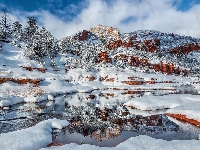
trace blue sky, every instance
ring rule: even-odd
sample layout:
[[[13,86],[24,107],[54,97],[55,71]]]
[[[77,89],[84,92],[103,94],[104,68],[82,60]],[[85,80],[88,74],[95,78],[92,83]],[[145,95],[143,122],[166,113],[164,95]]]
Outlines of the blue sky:
[[[87,29],[99,24],[113,26],[117,27],[122,32],[129,32],[141,29],[148,29],[159,30],[165,32],[174,32],[178,34],[186,34],[191,35],[196,37],[200,37],[200,33],[196,30],[200,27],[200,0],[0,0],[0,11],[7,11],[11,15],[14,20],[20,20],[25,27],[26,21],[28,16],[35,16],[37,19],[40,26],[44,26],[51,31],[57,38],[61,38],[67,35],[71,35],[80,30]],[[194,23],[191,26],[191,20]]]
[[[192,7],[193,6],[197,4],[200,4],[200,0],[183,0],[179,2],[179,0],[177,0],[178,9],[182,11],[186,11]],[[181,4],[178,4],[179,3]]]
[[[6,6],[1,9],[3,10],[10,11],[14,9],[17,9],[27,11],[44,10],[46,10],[55,15],[60,17],[64,20],[66,21],[70,20],[74,17],[75,17],[77,13],[78,13],[83,9],[87,7],[87,6],[84,0],[1,0],[0,4],[1,3],[5,5]],[[200,0],[177,0],[173,3],[177,8],[177,9],[181,11],[185,11],[189,10],[192,6],[196,4],[200,4]],[[103,0],[107,3],[111,5],[113,5],[113,2],[108,0]],[[70,11],[62,11],[68,9]],[[128,18],[127,22],[131,21]]]
[[[69,20],[76,16],[77,13],[81,11],[81,9],[85,7],[83,4],[84,4],[82,0],[1,0],[1,4],[2,3],[6,6],[1,9],[8,11],[8,12],[13,10],[14,9],[22,10],[25,11],[29,11],[29,12],[37,10],[46,10],[55,15],[60,17],[64,20]],[[66,9],[70,9],[71,10],[66,12],[68,13],[64,13],[63,10],[68,10]],[[81,7],[78,7],[79,6]]]

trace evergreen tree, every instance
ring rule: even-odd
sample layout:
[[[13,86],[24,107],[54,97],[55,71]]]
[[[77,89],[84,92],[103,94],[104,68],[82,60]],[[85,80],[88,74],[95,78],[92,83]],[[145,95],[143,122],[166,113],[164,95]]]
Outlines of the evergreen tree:
[[[55,57],[58,52],[58,46],[57,42],[51,34],[50,32],[45,29],[45,27],[41,27],[43,28],[40,31],[40,37],[41,49],[41,53],[45,56],[50,57],[48,58],[53,59]]]
[[[6,12],[3,12],[0,19],[0,41],[5,42],[9,42],[11,37],[12,31],[11,24],[11,20],[9,16]]]
[[[12,44],[16,46],[21,47],[19,42],[22,40],[22,26],[20,22],[18,21],[17,21],[13,23],[12,27],[13,31],[12,34]]]
[[[98,53],[98,52],[95,47],[95,44],[85,44],[85,49],[84,47],[81,51],[81,62],[83,65],[82,67],[85,69],[92,69],[94,66],[95,65]]]
[[[29,17],[27,23],[27,27],[24,29],[23,36],[24,41],[28,44],[31,45],[33,41],[32,39],[38,28],[38,26],[35,18],[33,17]]]
[[[36,32],[32,38],[33,42],[32,45],[29,50],[28,55],[29,58],[35,60],[39,62],[43,62],[42,58],[49,58],[51,61],[51,66],[55,66],[55,63],[54,58],[58,52],[58,46],[57,42],[51,34],[50,32],[45,29],[43,26],[41,30]]]
[[[66,40],[64,40],[62,39],[59,43],[60,52],[63,54],[66,54],[70,49],[70,47],[71,43]]]
[[[22,39],[25,44],[24,45],[24,51],[25,49],[24,53],[25,57],[28,57],[30,59],[39,60],[38,55],[36,55],[35,56],[34,51],[36,52],[35,48],[36,49],[37,49],[33,44],[33,36],[36,35],[36,34],[38,27],[37,23],[34,17],[29,17],[28,19],[26,28],[24,28],[24,30],[22,32]]]

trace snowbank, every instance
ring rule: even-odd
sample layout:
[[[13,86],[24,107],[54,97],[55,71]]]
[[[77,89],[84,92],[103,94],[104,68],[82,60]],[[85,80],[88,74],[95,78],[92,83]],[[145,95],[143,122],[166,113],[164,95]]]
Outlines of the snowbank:
[[[25,129],[20,130],[8,133],[4,133],[0,134],[0,144],[1,150],[35,150],[46,147],[46,146],[52,142],[52,136],[51,131],[52,133],[52,128],[56,128],[60,129],[68,125],[69,124],[68,121],[64,120],[53,119],[49,119],[41,122],[36,125],[36,126]]]
[[[29,103],[34,102],[42,102],[40,101],[48,100],[48,95],[44,94],[43,94],[42,95],[38,97],[34,96],[29,96],[25,98],[24,97],[24,102],[31,102]]]
[[[200,101],[200,100],[198,95],[182,94],[175,94],[171,95],[155,96],[149,96],[137,97],[131,100],[124,103],[124,105],[131,106],[132,106],[138,109],[143,110],[152,110],[161,109],[170,108],[174,108],[178,106],[187,105],[189,103],[191,103],[191,105],[197,105],[197,102]]]
[[[168,111],[165,113],[176,114],[186,115],[187,118],[196,120],[200,122],[200,112],[199,105],[200,107],[200,102],[196,102],[194,103],[190,103],[176,107],[172,109],[166,110]]]
[[[1,150],[9,150],[13,149],[18,150],[38,150],[36,149],[45,150],[72,150],[70,149],[84,150],[88,149],[101,150],[111,149],[111,148],[105,147],[100,147],[92,145],[87,144],[79,145],[72,143],[57,147],[56,146],[50,147],[46,146],[52,142],[52,128],[56,128],[60,129],[69,124],[66,120],[51,119],[38,123],[36,126],[21,130],[15,131],[10,133],[6,133],[0,134],[0,136]],[[133,137],[120,144],[115,147],[112,148],[114,150],[119,150],[123,149],[132,150],[132,149],[137,150],[156,150],[154,149],[171,150],[175,149],[178,150],[187,149],[194,150],[198,150],[200,145],[199,141],[195,140],[173,141],[167,141],[159,139],[155,139],[145,135],[139,135],[141,136]]]
[[[175,150],[173,149],[180,150],[199,150],[200,142],[196,140],[172,141],[167,141],[159,139],[155,139],[145,135],[139,135],[141,136],[133,137],[131,138],[122,143],[115,147],[113,147],[112,150],[162,150]],[[79,150],[88,150],[86,149],[95,150],[108,150],[112,148],[102,147],[99,147],[91,145],[83,144],[84,145],[79,145],[71,143],[72,144],[67,144],[63,146],[57,147],[43,148],[40,150],[72,150],[70,149]]]
[[[0,107],[6,107],[14,105],[20,103],[24,101],[23,98],[17,97],[13,96],[15,97],[8,96],[10,97],[5,98],[7,99],[3,98],[0,97]]]

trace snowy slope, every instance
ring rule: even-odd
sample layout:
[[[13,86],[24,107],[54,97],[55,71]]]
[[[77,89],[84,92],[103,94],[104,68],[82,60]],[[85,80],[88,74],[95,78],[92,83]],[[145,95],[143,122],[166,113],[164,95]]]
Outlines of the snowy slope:
[[[166,113],[175,115],[180,114],[185,115],[190,119],[200,122],[199,101],[200,86],[199,75],[199,66],[200,62],[199,57],[199,39],[154,31],[138,31],[131,33],[121,35],[116,28],[98,26],[90,31],[84,31],[68,37],[59,41],[60,51],[54,59],[57,65],[54,67],[50,67],[49,59],[44,58],[44,64],[42,65],[35,61],[24,58],[24,50],[14,46],[9,43],[4,44],[3,49],[0,53],[0,109],[8,109],[12,106],[19,103],[35,103],[43,101],[55,101],[56,104],[79,106],[87,106],[89,97],[94,97],[91,103],[100,108],[111,108],[117,105],[123,105],[129,109],[132,107],[132,112],[138,112],[142,115],[149,114],[140,110],[158,110],[168,108],[168,110],[162,110]],[[144,136],[132,138],[113,149],[132,149],[132,145],[137,149],[185,149],[198,149],[199,145],[199,141],[171,141],[171,142],[159,140]],[[43,135],[38,148],[43,148],[52,142],[46,135],[50,135],[42,125],[36,134],[32,134],[31,128],[26,130],[0,135],[0,141],[4,142],[4,138],[15,140],[10,137],[20,134],[22,139],[24,133],[28,139],[27,133],[38,137],[41,131]],[[69,148],[82,149],[90,148],[99,149],[103,149],[96,146],[69,144],[62,147],[54,148],[57,149],[71,149]],[[41,138],[27,141],[28,145],[34,146],[32,142],[37,142]],[[26,144],[20,143],[15,148],[22,146],[21,148],[26,149]],[[70,93],[79,93],[75,96],[65,96]],[[5,145],[5,149],[10,149],[9,145]],[[51,124],[49,128],[55,127]],[[46,149],[55,149],[52,147]]]

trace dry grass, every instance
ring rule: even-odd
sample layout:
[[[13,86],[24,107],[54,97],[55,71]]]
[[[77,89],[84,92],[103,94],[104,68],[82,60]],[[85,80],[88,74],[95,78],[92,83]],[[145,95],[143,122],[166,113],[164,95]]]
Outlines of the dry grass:
[[[25,87],[18,89],[20,88],[6,88],[3,90],[1,90],[1,93],[4,95],[17,96],[21,97],[24,96],[22,97],[33,96],[40,96],[45,93],[47,93],[39,87],[28,86],[30,87],[25,86]]]
[[[29,87],[25,93],[23,93],[23,96],[31,96],[29,95],[34,96],[40,96],[45,93],[47,93],[39,87]]]

